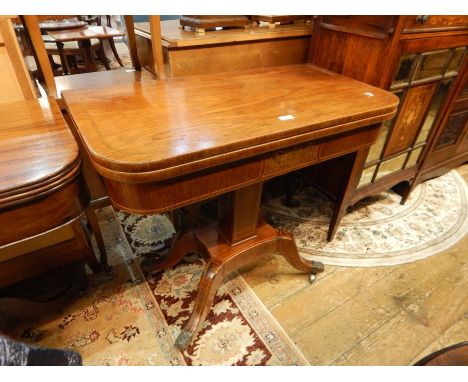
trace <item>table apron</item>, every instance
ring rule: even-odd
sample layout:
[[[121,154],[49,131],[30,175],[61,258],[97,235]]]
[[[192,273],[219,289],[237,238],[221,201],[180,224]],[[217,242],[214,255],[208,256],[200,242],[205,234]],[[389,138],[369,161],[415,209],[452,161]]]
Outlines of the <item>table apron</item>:
[[[378,135],[380,123],[350,132],[318,140],[314,140],[246,159],[235,161],[183,176],[156,182],[134,184],[105,179],[105,181],[111,202],[118,208],[131,213],[144,214],[165,212],[201,201],[256,183],[336,157],[367,148],[374,143]]]

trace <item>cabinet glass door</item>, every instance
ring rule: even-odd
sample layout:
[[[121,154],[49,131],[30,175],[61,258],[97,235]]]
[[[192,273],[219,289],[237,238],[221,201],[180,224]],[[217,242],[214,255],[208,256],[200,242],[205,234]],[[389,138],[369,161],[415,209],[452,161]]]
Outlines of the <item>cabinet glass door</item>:
[[[384,123],[379,134],[377,141],[370,149],[358,188],[365,187],[391,174],[417,165],[424,148],[431,136],[431,133],[438,122],[444,103],[467,53],[467,46],[460,47],[422,52],[407,52],[401,56],[390,90],[400,98],[400,103],[397,113],[393,119]],[[453,144],[459,138],[467,122],[467,112],[451,116],[443,132],[439,137],[435,148]]]

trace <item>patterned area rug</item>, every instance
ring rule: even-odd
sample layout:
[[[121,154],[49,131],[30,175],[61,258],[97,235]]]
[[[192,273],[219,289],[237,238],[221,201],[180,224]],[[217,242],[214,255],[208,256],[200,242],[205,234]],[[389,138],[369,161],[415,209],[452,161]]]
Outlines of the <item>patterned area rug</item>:
[[[119,56],[122,62],[124,68],[132,68],[132,64],[131,59],[129,53],[119,53]],[[112,54],[111,54],[106,57],[109,59],[108,65],[109,63],[110,70],[115,70],[122,69],[122,68]],[[106,71],[106,69],[104,65],[98,60],[96,60],[97,71]],[[122,44],[124,43],[120,43],[118,44]]]
[[[250,288],[241,276],[236,274],[219,290],[211,310],[200,333],[187,350],[181,353],[172,345],[192,310],[198,282],[203,270],[203,260],[195,254],[188,255],[180,265],[162,272],[143,271],[141,264],[143,257],[137,255],[158,250],[173,235],[174,230],[169,220],[163,215],[138,216],[121,213],[115,214],[110,206],[99,211],[100,223],[108,251],[111,268],[109,272],[90,276],[90,284],[84,296],[78,298],[63,311],[52,314],[33,324],[25,322],[17,325],[11,332],[16,339],[48,347],[69,348],[80,352],[84,365],[307,365],[306,359]]]
[[[452,246],[468,233],[468,215],[467,211],[468,193],[465,180],[454,170],[447,174],[420,184],[411,194],[405,205],[400,205],[400,197],[392,191],[385,192],[377,196],[364,199],[351,208],[344,217],[333,241],[329,243],[325,240],[332,209],[331,203],[312,187],[307,187],[299,194],[294,196],[301,204],[295,208],[288,208],[282,205],[280,197],[272,197],[263,201],[263,212],[270,224],[293,233],[300,252],[306,258],[322,261],[327,264],[346,266],[388,266],[410,262],[436,254]]]

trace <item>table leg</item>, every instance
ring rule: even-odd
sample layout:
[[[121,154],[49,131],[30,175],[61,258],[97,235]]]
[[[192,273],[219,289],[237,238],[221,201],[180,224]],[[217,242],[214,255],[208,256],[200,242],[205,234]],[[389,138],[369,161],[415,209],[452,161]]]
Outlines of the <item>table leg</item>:
[[[85,212],[89,226],[90,226],[91,230],[94,234],[99,251],[100,255],[100,264],[105,267],[109,266],[108,265],[107,260],[107,252],[102,234],[99,226],[98,219],[96,213],[96,208],[91,205],[86,208]]]
[[[70,71],[68,67],[68,63],[65,56],[63,48],[64,46],[65,45],[61,42],[56,42],[57,47],[59,52],[59,55],[61,63],[62,68],[62,72],[64,75],[69,74],[70,74]]]
[[[109,62],[108,61],[107,57],[106,57],[104,52],[104,48],[103,47],[99,49],[96,52],[99,58],[99,59],[106,69],[106,70],[110,70]],[[101,44],[102,46],[102,43]]]
[[[113,38],[112,37],[108,39],[110,46],[115,57],[121,67],[125,67],[124,66],[120,58],[115,45]]]
[[[83,257],[85,261],[94,273],[97,273],[103,270],[102,266],[97,260],[92,247],[90,235],[82,224],[81,219],[76,219],[72,224],[72,228],[77,239],[81,245]]]
[[[84,60],[86,64],[86,71],[89,72],[96,72],[97,70],[96,62],[91,48],[91,41],[89,40],[81,40],[80,43],[84,52]]]
[[[220,221],[214,224],[189,230],[180,234],[176,239],[164,263],[158,265],[158,269],[174,265],[187,253],[191,251],[198,251],[208,259],[206,268],[201,278],[192,314],[182,330],[176,341],[176,348],[185,349],[190,343],[199,330],[210,309],[217,290],[227,275],[260,256],[275,253],[283,256],[295,269],[314,275],[324,270],[323,264],[303,259],[299,254],[293,237],[289,233],[275,229],[259,218],[259,214],[262,188],[262,182],[229,193],[223,196],[220,203]]]

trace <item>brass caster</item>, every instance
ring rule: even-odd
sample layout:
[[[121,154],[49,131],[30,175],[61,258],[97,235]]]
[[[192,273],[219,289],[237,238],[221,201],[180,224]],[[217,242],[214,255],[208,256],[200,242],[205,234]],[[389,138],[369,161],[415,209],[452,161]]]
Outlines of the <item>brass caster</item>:
[[[317,277],[315,273],[310,273],[308,279],[309,277],[309,283],[312,284],[315,282]]]
[[[182,351],[186,349],[190,343],[192,338],[192,333],[184,329],[180,332],[180,333],[176,340],[174,345],[178,350]]]

